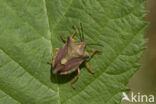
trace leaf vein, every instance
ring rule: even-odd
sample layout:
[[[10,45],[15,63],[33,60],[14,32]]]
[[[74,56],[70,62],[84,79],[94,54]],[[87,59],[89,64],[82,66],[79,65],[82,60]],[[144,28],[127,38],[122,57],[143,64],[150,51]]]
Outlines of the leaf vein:
[[[28,73],[35,79],[43,85],[49,89],[50,89],[51,92],[55,92],[55,90],[54,90],[48,86],[43,82],[39,79],[35,77],[32,73],[27,70],[25,69],[27,68],[23,68],[25,67],[18,62],[16,61],[18,60],[16,60],[4,50],[1,48],[2,52],[4,53],[12,60],[23,69]]]
[[[17,99],[9,93],[4,91],[4,90],[1,89],[1,86],[0,89],[0,90],[10,97],[14,100],[20,104],[22,104],[22,102]]]

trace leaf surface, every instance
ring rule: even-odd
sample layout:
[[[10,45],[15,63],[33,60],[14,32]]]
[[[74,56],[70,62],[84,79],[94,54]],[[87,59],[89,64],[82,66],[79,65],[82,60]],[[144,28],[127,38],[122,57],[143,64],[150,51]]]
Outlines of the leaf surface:
[[[127,91],[125,87],[129,79],[138,69],[140,65],[137,64],[144,50],[143,46],[145,42],[144,35],[147,25],[143,20],[146,14],[145,8],[146,0],[0,0],[0,104],[82,104],[121,104],[122,92]],[[64,44],[60,39],[60,35],[64,37],[70,36],[74,31],[71,26],[74,24],[78,27],[80,22],[82,23],[84,28],[85,40],[89,43],[99,43],[104,45],[104,47],[92,46],[87,47],[88,52],[92,52],[94,49],[98,49],[102,51],[102,54],[98,54],[91,58],[89,62],[90,65],[95,74],[93,75],[88,72],[85,66],[82,65],[80,77],[75,84],[76,88],[74,91],[71,87],[70,84],[76,74],[76,72],[66,76],[57,76],[51,74],[51,67],[46,63],[52,60],[52,53],[55,48],[59,48]],[[75,39],[79,39],[78,34]]]

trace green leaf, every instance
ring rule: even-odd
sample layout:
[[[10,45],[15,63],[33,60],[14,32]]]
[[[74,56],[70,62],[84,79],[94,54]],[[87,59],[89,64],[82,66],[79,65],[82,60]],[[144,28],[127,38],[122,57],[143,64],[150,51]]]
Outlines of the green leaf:
[[[126,91],[125,87],[130,77],[138,70],[139,66],[137,63],[141,56],[144,50],[143,46],[145,42],[144,37],[145,29],[147,25],[143,20],[146,14],[145,8],[146,0],[0,0],[0,104],[74,104],[121,104],[122,92]],[[73,33],[72,25],[75,24],[78,28],[80,21],[84,27],[85,40],[89,43],[99,43],[104,45],[104,47],[92,46],[87,47],[88,52],[98,49],[102,51],[102,54],[98,54],[91,58],[89,62],[90,65],[95,74],[93,75],[88,72],[85,66],[82,65],[80,77],[75,84],[76,88],[77,89],[73,90],[70,84],[76,74],[76,72],[66,76],[57,76],[51,74],[51,67],[46,63],[52,60],[52,53],[55,48],[60,47],[64,44],[60,39],[60,35],[67,37]],[[75,39],[79,39],[78,34]]]

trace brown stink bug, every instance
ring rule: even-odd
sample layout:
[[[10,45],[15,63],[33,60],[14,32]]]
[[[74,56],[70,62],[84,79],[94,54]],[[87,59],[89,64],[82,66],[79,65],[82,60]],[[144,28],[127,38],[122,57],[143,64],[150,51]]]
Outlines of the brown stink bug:
[[[73,26],[75,31],[74,32],[71,36],[66,39],[62,37],[60,38],[66,43],[59,49],[60,48],[55,48],[53,55],[53,57],[52,62],[48,62],[48,64],[52,64],[52,70],[53,74],[61,74],[61,75],[65,74],[69,74],[77,70],[78,72],[78,73],[74,80],[72,81],[71,85],[74,89],[75,88],[74,84],[75,82],[78,78],[80,74],[80,69],[79,67],[84,61],[86,65],[89,72],[91,72],[93,75],[93,72],[88,64],[87,60],[85,59],[87,59],[93,55],[98,52],[100,52],[99,50],[95,50],[91,53],[89,54],[86,50],[86,46],[90,44],[87,44],[84,40],[84,38],[82,25],[80,22],[81,29],[82,33],[81,31],[80,37],[81,41],[77,41],[72,38],[76,35],[77,31],[77,30],[74,24],[74,26]],[[95,45],[97,44],[93,44],[91,45]]]

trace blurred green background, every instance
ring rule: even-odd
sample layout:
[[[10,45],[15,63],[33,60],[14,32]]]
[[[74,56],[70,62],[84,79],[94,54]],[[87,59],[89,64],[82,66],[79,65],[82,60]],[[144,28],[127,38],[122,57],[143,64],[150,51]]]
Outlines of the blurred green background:
[[[128,86],[128,88],[131,88],[131,92],[132,91],[137,94],[139,91],[142,94],[151,95],[151,94],[155,96],[155,103],[151,103],[154,104],[156,104],[156,0],[148,0],[147,3],[147,9],[149,13],[148,14],[145,20],[149,22],[149,25],[146,33],[145,38],[148,39],[148,43],[144,46],[147,47],[147,48],[140,62],[142,65],[142,66],[139,71],[138,70],[130,80]],[[148,104],[152,104],[150,103],[145,103]],[[132,104],[134,104],[133,102]],[[138,104],[140,104],[139,102]]]

